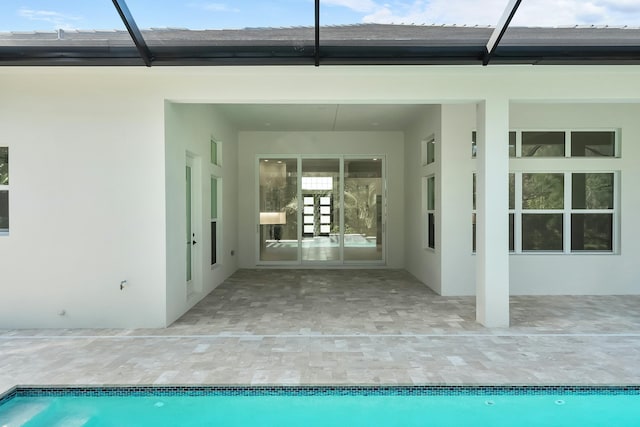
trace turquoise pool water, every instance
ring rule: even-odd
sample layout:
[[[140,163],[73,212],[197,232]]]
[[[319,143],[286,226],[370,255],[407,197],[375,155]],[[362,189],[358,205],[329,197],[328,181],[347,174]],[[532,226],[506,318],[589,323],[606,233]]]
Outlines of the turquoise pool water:
[[[0,426],[282,426],[495,426],[640,426],[640,388],[620,388],[568,390],[564,388],[533,389],[523,388],[417,388],[413,387],[373,388],[277,388],[160,388],[127,389],[58,389],[20,389],[0,402]]]

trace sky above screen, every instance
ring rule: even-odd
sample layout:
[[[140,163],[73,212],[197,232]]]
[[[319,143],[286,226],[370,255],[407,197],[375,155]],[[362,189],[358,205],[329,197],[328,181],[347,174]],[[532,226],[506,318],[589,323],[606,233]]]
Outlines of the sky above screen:
[[[127,0],[127,4],[140,28],[168,28],[211,29],[257,27],[313,26],[314,21],[314,0],[228,0],[208,1],[186,0]],[[321,0],[321,25],[340,25],[370,23],[469,25],[485,25],[496,26],[509,0]],[[50,31],[59,29],[70,30],[102,30],[125,29],[110,0],[1,0],[0,5],[0,31]],[[629,26],[640,27],[640,0],[523,0],[511,25],[534,26],[559,26],[590,25]]]

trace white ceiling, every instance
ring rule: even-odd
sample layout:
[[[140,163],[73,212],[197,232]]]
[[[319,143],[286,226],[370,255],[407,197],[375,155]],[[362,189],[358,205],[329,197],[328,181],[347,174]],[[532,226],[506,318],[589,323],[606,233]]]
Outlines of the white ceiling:
[[[379,104],[248,104],[218,104],[216,109],[239,130],[244,131],[403,131],[418,118],[426,105]]]

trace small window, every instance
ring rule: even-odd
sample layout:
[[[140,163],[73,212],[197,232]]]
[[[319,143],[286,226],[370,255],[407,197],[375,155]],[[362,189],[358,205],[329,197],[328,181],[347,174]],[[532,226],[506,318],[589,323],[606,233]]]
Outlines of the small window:
[[[0,185],[9,185],[9,156],[8,147],[0,147]]]
[[[613,250],[613,221],[614,199],[614,173],[571,173],[572,184],[571,243],[571,251],[600,251],[609,252]]]
[[[515,251],[515,173],[509,173],[509,247],[509,251]],[[476,202],[476,175],[474,172],[473,177],[473,183],[472,222],[472,251],[476,253],[476,235],[477,231],[476,222],[476,215],[477,211]]]
[[[554,131],[550,132],[540,131],[534,131],[532,132],[522,132],[522,157],[565,157],[565,132],[561,131]]]
[[[218,212],[218,191],[219,179],[215,177],[211,177],[211,215],[210,213],[211,221],[211,265],[217,264],[218,244],[218,231],[217,226],[219,221]]]
[[[508,148],[509,153],[509,157],[516,157],[516,132],[514,131],[510,131],[509,134],[509,150]]]
[[[9,151],[8,147],[0,147],[0,235],[7,235],[9,232]]]
[[[212,138],[211,138],[210,142],[211,156],[210,161],[212,165],[220,165],[220,151],[221,143]]]
[[[477,133],[476,131],[472,131],[471,140],[471,152],[472,158],[476,158],[477,156]]]
[[[427,248],[435,249],[435,177],[433,176],[423,178],[423,203],[425,215],[424,220],[424,247]]]
[[[613,215],[604,213],[580,214],[573,213],[571,216],[571,251],[602,251],[609,252],[613,250]]]
[[[423,139],[422,144],[422,164],[427,165],[435,162],[435,141],[434,137]]]
[[[516,157],[516,131],[510,131],[508,135],[509,143],[508,141],[509,146],[508,147],[509,157]],[[471,143],[471,148],[472,158],[476,158],[477,154],[477,132],[472,130]]]
[[[614,184],[614,178],[613,173],[572,173],[572,209],[613,209],[614,192],[613,188]]]
[[[522,173],[522,209],[537,210],[563,209],[564,205],[564,174],[560,173]]]
[[[615,157],[615,131],[577,131],[575,132],[571,132],[571,157]]]
[[[563,251],[563,213],[555,214],[540,213],[542,214],[522,214],[522,247],[523,251]]]

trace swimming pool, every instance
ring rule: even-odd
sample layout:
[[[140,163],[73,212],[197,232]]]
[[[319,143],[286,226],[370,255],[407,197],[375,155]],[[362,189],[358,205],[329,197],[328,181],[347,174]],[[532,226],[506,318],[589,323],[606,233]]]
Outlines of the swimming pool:
[[[614,386],[600,387],[578,386],[296,386],[162,386],[120,387],[17,387],[0,398],[0,426],[171,426],[470,426],[640,426],[640,386]]]

